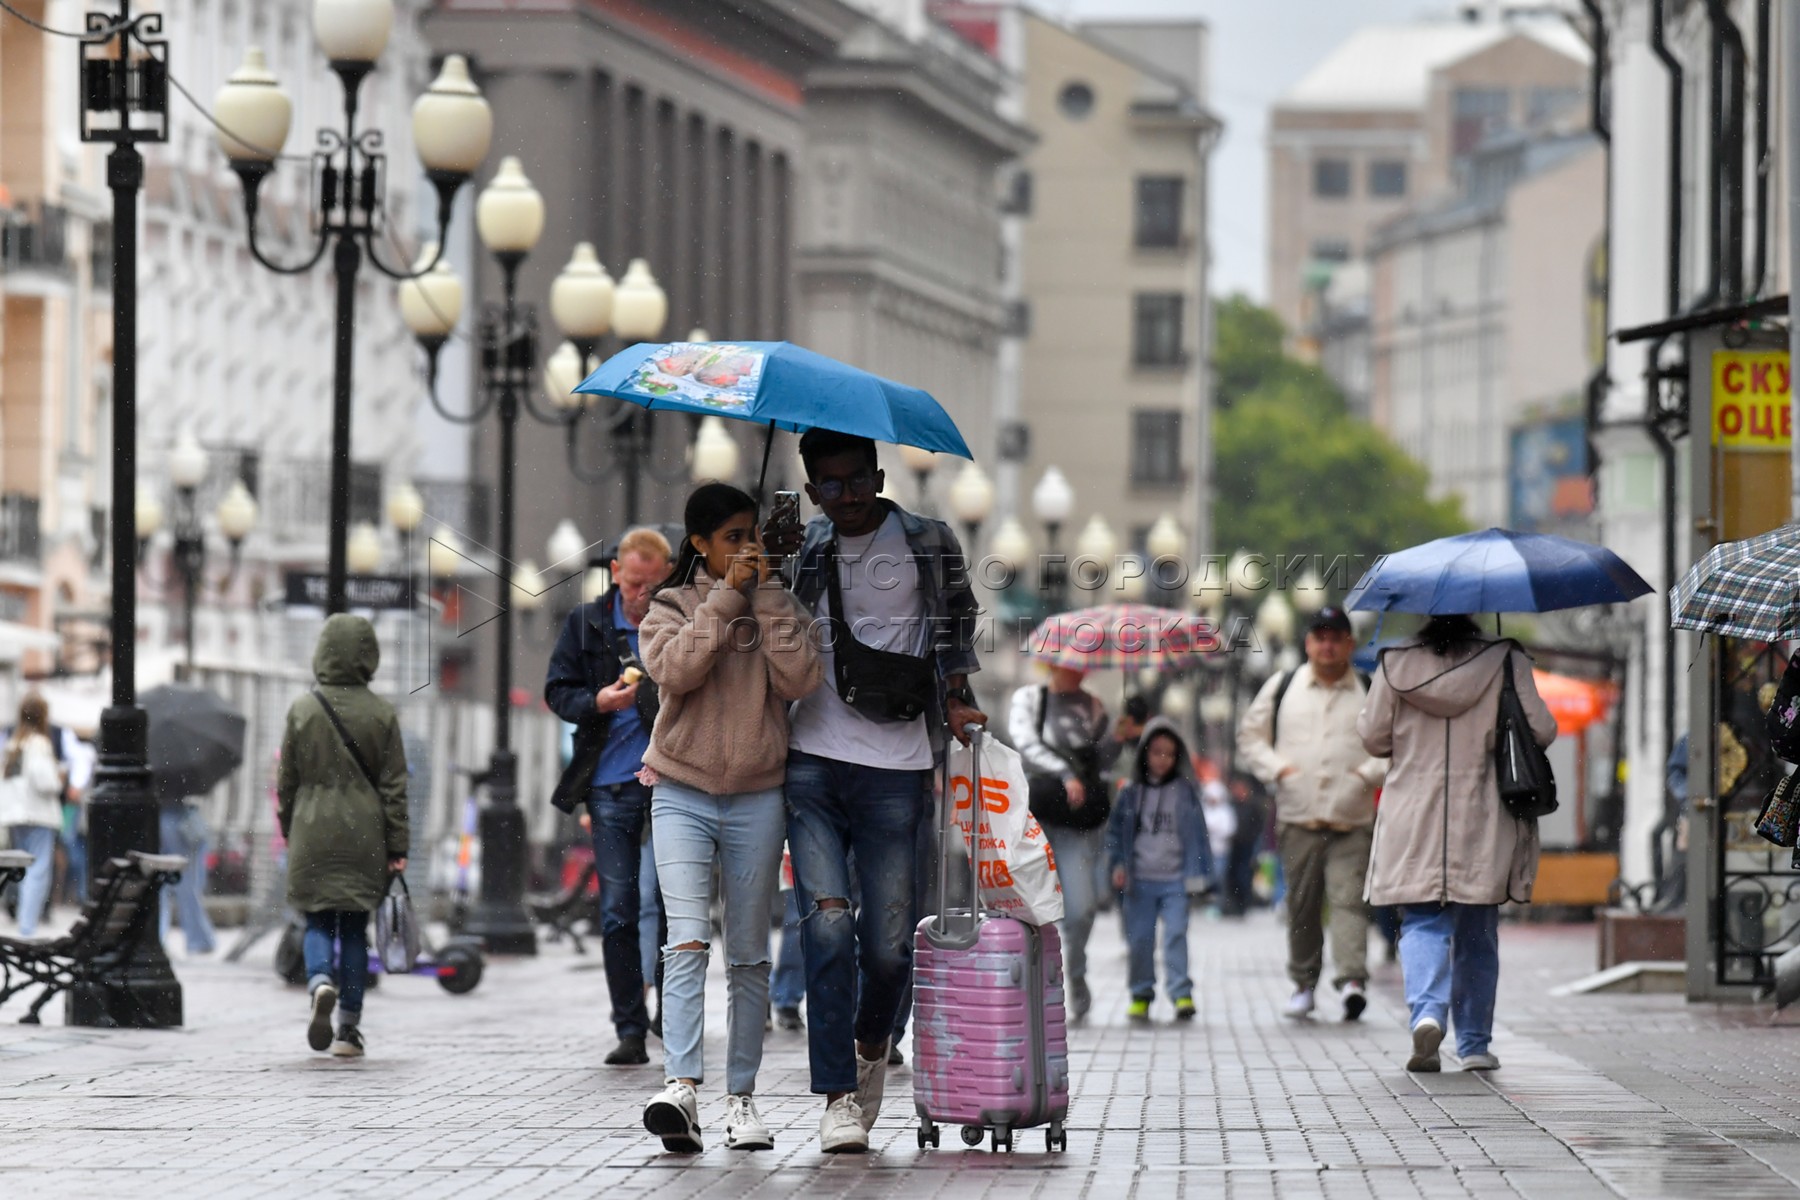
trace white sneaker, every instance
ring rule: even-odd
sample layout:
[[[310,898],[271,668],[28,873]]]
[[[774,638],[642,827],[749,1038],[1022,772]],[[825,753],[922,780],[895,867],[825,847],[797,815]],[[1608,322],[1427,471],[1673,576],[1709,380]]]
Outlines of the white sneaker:
[[[856,1101],[859,1108],[862,1127],[865,1131],[871,1131],[876,1121],[883,1101],[888,1058],[888,1048],[884,1047],[877,1058],[870,1060],[863,1059],[858,1052]]]
[[[310,1018],[307,1034],[309,1047],[316,1051],[326,1051],[331,1047],[333,1039],[332,1018],[337,1005],[338,990],[332,983],[322,983],[312,991],[310,1002]]]
[[[827,1153],[863,1153],[869,1149],[868,1132],[863,1123],[861,1111],[853,1095],[845,1095],[828,1104],[820,1124],[821,1149]]]
[[[1315,1009],[1314,989],[1299,989],[1290,998],[1283,1011],[1283,1016],[1294,1019],[1303,1019],[1309,1017]]]
[[[760,1116],[752,1095],[728,1095],[725,1124],[725,1144],[728,1149],[741,1150],[767,1150],[773,1147],[772,1136]]]
[[[678,1080],[669,1080],[663,1090],[645,1104],[643,1119],[645,1129],[662,1139],[665,1150],[676,1153],[699,1153],[703,1150],[695,1090],[692,1086]]]
[[[1481,1071],[1490,1071],[1499,1069],[1501,1063],[1496,1056],[1490,1053],[1482,1053],[1461,1057],[1461,1069],[1466,1072]]]
[[[1406,1065],[1406,1070],[1413,1072],[1437,1072],[1442,1069],[1439,1049],[1444,1037],[1444,1028],[1435,1018],[1426,1017],[1419,1020],[1412,1028],[1413,1052]]]

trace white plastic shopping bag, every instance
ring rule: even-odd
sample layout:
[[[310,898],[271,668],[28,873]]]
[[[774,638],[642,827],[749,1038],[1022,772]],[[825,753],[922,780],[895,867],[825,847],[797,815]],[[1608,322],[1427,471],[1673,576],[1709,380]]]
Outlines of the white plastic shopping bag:
[[[1065,912],[1052,849],[1038,821],[1029,813],[1027,776],[1018,753],[994,740],[983,738],[979,758],[979,788],[975,783],[977,754],[969,748],[952,742],[949,766],[951,814],[972,854],[971,825],[979,827],[979,880],[983,909],[1037,926],[1061,921]],[[979,820],[971,820],[978,810]]]

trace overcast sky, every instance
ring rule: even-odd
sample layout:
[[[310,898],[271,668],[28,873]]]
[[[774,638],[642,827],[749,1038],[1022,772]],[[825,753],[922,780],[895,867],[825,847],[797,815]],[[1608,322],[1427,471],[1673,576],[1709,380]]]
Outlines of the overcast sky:
[[[1452,8],[1445,0],[1180,0],[1032,0],[1043,11],[1068,18],[1199,17],[1210,26],[1211,108],[1225,120],[1226,132],[1213,161],[1211,234],[1216,257],[1215,290],[1221,295],[1240,290],[1265,297],[1265,136],[1268,107],[1288,88],[1352,32],[1365,25],[1403,21]]]

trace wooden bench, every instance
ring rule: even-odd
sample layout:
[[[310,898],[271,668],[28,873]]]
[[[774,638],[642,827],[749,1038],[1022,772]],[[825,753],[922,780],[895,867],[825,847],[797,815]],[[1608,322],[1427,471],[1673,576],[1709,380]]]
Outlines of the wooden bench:
[[[39,1012],[53,996],[73,987],[94,983],[134,953],[147,923],[155,920],[160,887],[177,880],[187,861],[181,857],[133,852],[126,858],[111,859],[101,870],[92,895],[74,926],[60,938],[42,940],[0,937],[0,1003],[33,986],[43,988],[20,1023],[40,1024]],[[10,877],[12,868],[0,859],[0,873]]]

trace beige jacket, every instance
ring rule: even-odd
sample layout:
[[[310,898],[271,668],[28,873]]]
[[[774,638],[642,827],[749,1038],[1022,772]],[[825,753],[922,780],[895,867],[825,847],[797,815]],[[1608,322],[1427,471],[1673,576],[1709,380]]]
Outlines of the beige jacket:
[[[1375,819],[1374,794],[1386,775],[1386,763],[1365,751],[1356,724],[1364,702],[1364,686],[1354,671],[1347,671],[1336,683],[1327,685],[1315,678],[1310,663],[1299,666],[1280,705],[1279,720],[1275,720],[1274,697],[1283,676],[1279,673],[1267,681],[1240,721],[1237,745],[1240,759],[1257,778],[1273,790],[1277,823],[1345,829],[1369,826]],[[1291,765],[1299,772],[1281,781],[1280,775]]]
[[[1500,801],[1493,769],[1494,734],[1507,642],[1484,639],[1446,658],[1413,641],[1383,652],[1359,725],[1368,752],[1391,757],[1367,876],[1366,897],[1372,904],[1451,903],[1486,905],[1529,900],[1538,864],[1537,822],[1513,819]],[[1512,653],[1515,685],[1537,742],[1547,747],[1557,734],[1553,716],[1535,689],[1529,656],[1515,648]]]
[[[788,705],[817,688],[823,677],[809,615],[777,580],[754,589],[754,596],[712,580],[701,566],[692,584],[657,593],[640,628],[641,657],[660,694],[660,708],[644,761],[661,776],[714,795],[766,790],[783,784],[789,738]]]

